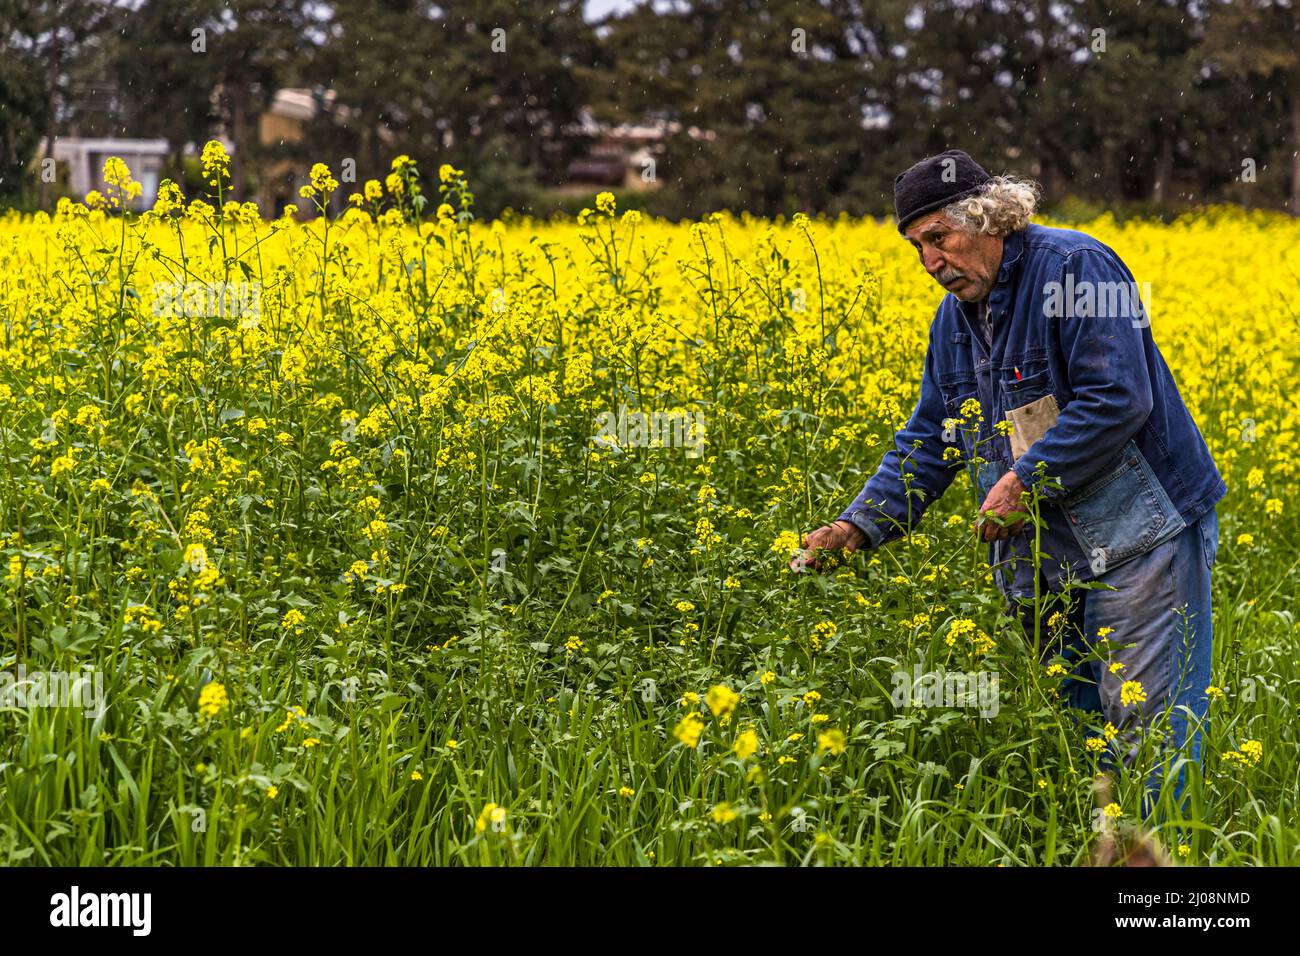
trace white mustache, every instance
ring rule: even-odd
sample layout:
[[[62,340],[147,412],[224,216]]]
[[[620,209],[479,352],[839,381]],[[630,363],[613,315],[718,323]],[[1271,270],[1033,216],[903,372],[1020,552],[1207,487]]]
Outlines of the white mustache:
[[[957,270],[953,270],[941,274],[937,277],[937,281],[942,285],[946,285],[958,278],[965,278],[964,274]]]

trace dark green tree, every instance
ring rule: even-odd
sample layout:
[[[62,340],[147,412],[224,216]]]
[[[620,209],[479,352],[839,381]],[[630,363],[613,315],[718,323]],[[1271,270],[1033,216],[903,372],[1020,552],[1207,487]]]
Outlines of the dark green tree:
[[[610,71],[604,89],[598,92],[600,111],[605,117],[632,120],[655,113],[677,125],[655,174],[664,177],[672,213],[694,215],[717,208],[746,209],[755,214],[789,213],[822,205],[844,208],[869,194],[859,176],[871,163],[864,126],[869,104],[866,88],[872,79],[865,65],[862,25],[853,18],[853,4],[804,0],[695,0],[658,11],[647,4],[610,23],[603,42]]]
[[[5,39],[4,60],[9,60],[13,50],[13,63],[9,70],[10,79],[6,85],[12,85],[17,95],[14,101],[5,101],[4,111],[11,114],[14,133],[7,136],[14,144],[16,161],[24,168],[31,158],[30,145],[22,156],[23,131],[35,120],[39,122],[40,137],[48,151],[53,143],[61,113],[67,101],[65,85],[72,64],[85,55],[87,45],[113,23],[115,12],[111,6],[94,0],[6,0],[0,11],[0,35]],[[30,95],[30,64],[40,63],[42,105],[35,108]],[[43,206],[50,203],[52,183],[42,176],[39,180],[40,201]]]
[[[1300,10],[1295,3],[1284,4],[1262,0],[1239,0],[1235,4],[1217,3],[1213,4],[1204,52],[1213,67],[1231,76],[1254,78],[1263,81],[1265,97],[1275,96],[1286,104],[1289,121],[1289,143],[1284,154],[1289,155],[1290,179],[1289,209],[1293,215],[1300,215]],[[1251,112],[1257,117],[1265,103],[1255,102]]]
[[[48,98],[45,85],[46,78],[36,44],[31,41],[32,30],[21,6],[13,0],[0,0],[0,37],[4,42],[4,55],[0,57],[0,199],[12,201],[17,196],[32,196],[33,190],[28,167],[47,125]]]
[[[589,94],[578,76],[578,66],[592,62],[597,53],[590,25],[584,20],[580,0],[554,2],[489,0],[432,3],[427,0],[361,0],[333,5],[327,39],[311,73],[316,82],[335,90],[345,111],[340,120],[353,137],[367,175],[384,173],[393,154],[408,153],[426,166],[443,161],[466,168],[473,179],[473,164],[514,165],[522,176],[551,182],[559,180],[575,147],[566,133]]]

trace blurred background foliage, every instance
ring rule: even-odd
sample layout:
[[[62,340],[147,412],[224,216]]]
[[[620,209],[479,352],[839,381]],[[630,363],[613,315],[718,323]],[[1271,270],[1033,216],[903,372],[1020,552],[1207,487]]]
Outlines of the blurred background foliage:
[[[799,211],[880,215],[890,211],[893,176],[922,156],[957,145],[994,170],[1032,175],[1043,184],[1049,209],[1086,219],[1091,212],[1165,216],[1199,203],[1222,201],[1300,211],[1300,9],[1274,0],[1154,0],[1108,4],[1092,0],[649,0],[348,0],[0,0],[0,205],[47,209],[67,183],[41,183],[38,161],[46,139],[68,137],[165,138],[171,151],[162,174],[181,179],[191,145],[220,134],[240,157],[236,198],[261,199],[275,171],[353,158],[358,182],[384,175],[393,156],[406,152],[426,167],[447,161],[468,172],[486,217],[508,208],[540,215],[577,210],[594,190],[582,167],[603,134],[620,125],[655,131],[639,148],[654,161],[653,184],[645,185],[645,166],[627,162],[626,184],[610,183],[622,205],[677,219],[722,209],[768,216]],[[300,90],[320,107],[289,136],[264,126],[281,90]]]

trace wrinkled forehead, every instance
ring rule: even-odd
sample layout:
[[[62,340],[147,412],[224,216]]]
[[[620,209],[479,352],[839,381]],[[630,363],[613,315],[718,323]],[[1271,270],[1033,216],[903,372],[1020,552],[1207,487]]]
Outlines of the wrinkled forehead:
[[[957,227],[941,209],[919,217],[906,228],[905,235],[908,240],[914,242],[921,242],[935,237],[943,233],[954,231]]]

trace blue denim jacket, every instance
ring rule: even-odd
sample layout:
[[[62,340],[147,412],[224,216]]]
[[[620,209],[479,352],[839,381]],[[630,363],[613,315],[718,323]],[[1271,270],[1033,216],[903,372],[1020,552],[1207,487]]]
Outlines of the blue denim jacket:
[[[931,325],[918,402],[875,473],[841,517],[862,530],[873,548],[902,536],[946,490],[962,467],[970,472],[980,503],[1007,469],[1013,469],[1028,489],[1039,483],[1034,468],[1040,462],[1061,488],[1041,487],[1043,575],[1050,589],[1059,589],[1064,577],[1088,581],[1168,540],[1215,505],[1227,488],[1154,340],[1136,281],[1112,249],[1082,232],[1032,225],[1005,238],[1001,266],[989,298],[994,330],[991,350],[978,329],[977,305],[946,294]],[[990,561],[1000,590],[1013,595],[1033,595],[1032,528],[1027,521],[1019,535],[990,544]],[[1010,439],[994,431],[1009,409],[1050,405],[1049,394],[1057,406],[1057,420],[1013,462]],[[964,401],[977,398],[983,418],[972,449],[973,420],[954,428]],[[986,462],[977,467],[968,462],[975,454]]]

